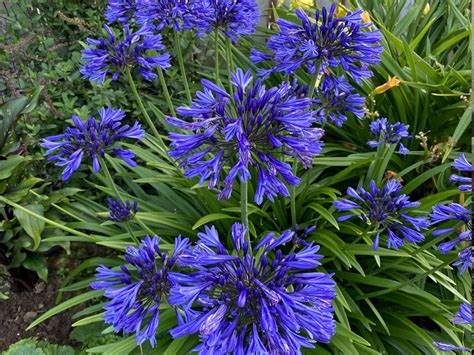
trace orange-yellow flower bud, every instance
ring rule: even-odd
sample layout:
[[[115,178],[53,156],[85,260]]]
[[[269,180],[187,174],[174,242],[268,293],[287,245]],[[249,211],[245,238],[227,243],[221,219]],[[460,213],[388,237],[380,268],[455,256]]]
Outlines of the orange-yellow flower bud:
[[[369,13],[367,11],[363,11],[361,15],[362,21],[364,23],[369,23],[371,22],[371,18]]]
[[[389,76],[387,82],[375,88],[373,92],[371,93],[374,95],[381,94],[389,90],[394,87],[399,86],[399,85],[401,81],[395,76],[393,77]]]
[[[430,5],[428,2],[425,6],[425,7],[423,11],[422,16],[427,16],[429,14],[430,10]]]

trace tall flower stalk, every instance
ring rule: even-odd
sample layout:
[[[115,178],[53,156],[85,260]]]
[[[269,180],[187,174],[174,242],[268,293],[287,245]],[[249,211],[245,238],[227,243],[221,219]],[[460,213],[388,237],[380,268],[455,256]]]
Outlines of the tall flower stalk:
[[[188,104],[192,104],[192,98],[186,73],[182,51],[181,44],[181,36],[179,31],[174,31],[174,38],[175,48],[177,52],[178,58],[178,63],[180,68],[180,72],[182,76],[184,86],[187,100],[188,100]]]

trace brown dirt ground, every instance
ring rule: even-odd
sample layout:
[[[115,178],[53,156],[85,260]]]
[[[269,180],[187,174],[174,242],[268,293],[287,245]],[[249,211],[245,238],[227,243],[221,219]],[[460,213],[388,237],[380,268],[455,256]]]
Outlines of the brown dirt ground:
[[[39,340],[45,340],[53,344],[76,346],[80,345],[69,337],[71,330],[72,319],[72,315],[81,309],[82,305],[71,308],[52,317],[27,332],[26,329],[31,322],[45,312],[55,306],[55,298],[65,275],[81,262],[93,256],[104,254],[111,254],[109,250],[93,245],[83,245],[71,248],[71,254],[67,255],[61,248],[48,256],[49,277],[47,283],[39,280],[35,273],[25,269],[18,269],[10,271],[13,277],[9,280],[11,285],[9,299],[0,301],[0,353],[5,350],[11,345],[24,338],[35,337]],[[72,296],[70,293],[64,293],[62,300],[66,300]]]

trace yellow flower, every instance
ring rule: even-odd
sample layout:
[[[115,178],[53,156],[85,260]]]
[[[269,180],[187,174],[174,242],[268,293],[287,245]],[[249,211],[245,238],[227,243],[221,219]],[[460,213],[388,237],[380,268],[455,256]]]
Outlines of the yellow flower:
[[[371,18],[369,13],[367,11],[363,11],[361,15],[362,21],[364,23],[369,23],[371,22]]]
[[[314,5],[314,0],[292,0],[292,8],[309,7],[313,7]]]
[[[381,94],[394,87],[399,86],[399,85],[401,81],[395,76],[393,77],[389,76],[387,82],[375,88],[372,93],[374,95]]]
[[[336,11],[335,9],[334,15],[336,18],[340,18],[346,16],[348,12],[344,7],[339,4],[337,4]]]

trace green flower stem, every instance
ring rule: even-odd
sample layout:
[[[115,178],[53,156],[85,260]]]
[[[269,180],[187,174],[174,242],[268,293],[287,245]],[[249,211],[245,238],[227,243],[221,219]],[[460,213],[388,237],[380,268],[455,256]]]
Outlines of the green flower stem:
[[[320,69],[320,65],[319,61],[316,65],[315,72],[312,78],[312,80],[309,87],[308,98],[311,99],[314,95],[314,91],[319,85],[322,78],[322,74],[319,73]]]
[[[241,217],[243,228],[244,226],[245,233],[244,238],[248,241],[249,245],[249,249],[251,252],[251,244],[249,230],[248,209],[248,183],[244,183],[242,181],[240,185],[241,205]]]
[[[174,33],[174,38],[175,46],[177,53],[178,57],[178,61],[185,89],[186,95],[188,102],[189,105],[193,104],[192,103],[192,98],[187,78],[184,63],[181,46],[181,39],[180,32],[178,31],[173,31]]]
[[[219,32],[217,28],[215,31],[215,39],[214,37],[215,45],[215,70],[216,84],[219,84],[220,80],[219,67]]]
[[[120,193],[112,177],[108,168],[106,160],[99,156],[99,163],[104,172],[105,175],[110,184],[115,196],[115,198],[119,199],[123,204],[126,201],[122,198]]]
[[[136,245],[139,245],[140,243],[138,239],[133,232],[129,221],[126,221],[124,224],[127,231]]]
[[[315,72],[313,76],[309,87],[308,98],[311,99],[314,94],[314,90],[319,86],[322,76],[323,75],[319,73],[320,69],[320,64],[319,61],[316,65]],[[290,186],[290,202],[291,216],[292,226],[296,225],[297,221],[296,210],[296,186]],[[295,158],[293,161],[292,168],[293,174],[297,175],[298,164],[298,160]]]
[[[233,93],[233,87],[231,83],[231,72],[235,69],[233,68],[232,51],[232,44],[231,39],[227,37],[226,40],[226,57],[228,68],[228,75],[229,85],[231,96]]]
[[[148,113],[145,108],[142,100],[138,92],[132,76],[129,68],[126,68],[126,73],[132,92],[139,107],[148,125],[151,129],[154,135],[159,141],[163,149],[166,151],[167,149],[161,137]]]
[[[290,200],[291,218],[292,226],[295,226],[297,222],[296,209],[296,186],[290,186]],[[295,157],[293,161],[292,168],[293,174],[297,175],[298,163],[298,161]]]
[[[171,99],[164,76],[163,71],[159,66],[158,68],[158,73],[162,88],[168,108],[170,112],[173,117],[176,117],[176,114],[173,103],[172,103]]]

